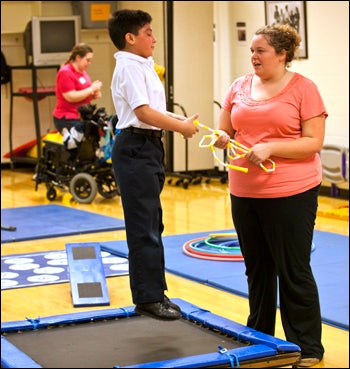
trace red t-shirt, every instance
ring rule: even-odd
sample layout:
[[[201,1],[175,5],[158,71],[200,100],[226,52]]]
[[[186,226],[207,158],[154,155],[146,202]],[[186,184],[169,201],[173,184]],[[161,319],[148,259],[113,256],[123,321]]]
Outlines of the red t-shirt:
[[[77,90],[77,91],[85,89],[91,86],[91,80],[86,71],[80,72],[76,71],[71,63],[67,63],[61,67],[57,74],[56,79],[56,105],[54,109],[53,114],[56,118],[79,119],[79,113],[77,109],[80,105],[90,103],[91,98],[89,97],[79,102],[72,103],[65,100],[62,94],[70,91]]]
[[[248,148],[259,142],[290,141],[301,137],[301,122],[320,115],[328,116],[324,104],[317,87],[312,81],[296,72],[288,85],[277,95],[267,100],[257,101],[251,99],[251,86],[253,74],[249,74],[235,80],[227,92],[223,102],[223,108],[231,113],[232,126],[236,132],[235,140]],[[247,174],[233,169],[229,169],[229,187],[232,194],[240,197],[261,198],[273,198],[291,196],[305,191],[312,188],[321,183],[322,179],[322,167],[320,157],[318,153],[307,158],[301,159],[289,159],[278,157],[270,157],[276,164],[275,171],[267,172],[243,157],[232,161],[231,164],[248,168]],[[270,168],[268,161],[262,164]],[[243,152],[235,151],[240,154]]]

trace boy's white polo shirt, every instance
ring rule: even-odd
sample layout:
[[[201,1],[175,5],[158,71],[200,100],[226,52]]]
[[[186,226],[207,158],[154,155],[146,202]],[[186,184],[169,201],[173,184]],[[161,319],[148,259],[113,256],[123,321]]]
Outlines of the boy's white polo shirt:
[[[148,105],[152,108],[161,112],[166,113],[166,100],[164,87],[157,74],[154,68],[154,62],[152,57],[144,58],[129,52],[119,51],[114,54],[116,61],[116,66],[113,74],[111,88],[113,101],[118,119],[118,129],[123,129],[131,126],[146,129],[159,129],[150,125],[138,120],[133,110],[142,105]]]

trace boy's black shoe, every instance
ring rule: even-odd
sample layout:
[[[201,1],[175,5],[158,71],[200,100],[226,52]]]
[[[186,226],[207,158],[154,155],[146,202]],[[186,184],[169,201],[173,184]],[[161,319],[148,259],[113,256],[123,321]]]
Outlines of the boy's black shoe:
[[[181,312],[181,308],[176,304],[171,301],[165,294],[164,296],[164,302],[168,304],[169,306],[175,310],[179,311],[180,312]]]
[[[138,304],[136,305],[135,310],[138,314],[144,315],[158,320],[168,321],[177,320],[181,318],[181,313],[177,310],[171,307],[167,302],[163,301],[163,302],[152,303]]]

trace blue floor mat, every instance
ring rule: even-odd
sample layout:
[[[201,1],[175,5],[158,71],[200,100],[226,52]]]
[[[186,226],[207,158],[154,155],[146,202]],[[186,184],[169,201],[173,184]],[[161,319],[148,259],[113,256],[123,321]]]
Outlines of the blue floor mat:
[[[16,227],[14,231],[1,229],[1,243],[5,243],[56,237],[82,234],[125,229],[125,225],[124,220],[60,205],[41,205],[37,206],[23,207],[1,209],[1,219],[2,225]]]
[[[327,232],[315,231],[313,240],[315,248],[311,255],[311,264],[318,286],[320,298],[322,321],[327,324],[349,330],[349,237]],[[240,261],[216,261],[194,258],[185,254],[182,249],[184,243],[197,238],[207,236],[211,233],[232,233],[233,230],[224,230],[168,236],[163,237],[166,262],[166,271],[183,277],[245,297],[248,294],[244,263]],[[128,252],[126,241],[109,241],[100,243],[101,249],[120,256],[127,256]]]
[[[69,281],[69,270],[66,249],[59,251],[47,251],[35,253],[7,255],[1,257],[1,290],[39,286],[53,284],[64,283]],[[128,258],[117,256],[102,250],[101,255],[105,277],[128,275],[129,271]]]

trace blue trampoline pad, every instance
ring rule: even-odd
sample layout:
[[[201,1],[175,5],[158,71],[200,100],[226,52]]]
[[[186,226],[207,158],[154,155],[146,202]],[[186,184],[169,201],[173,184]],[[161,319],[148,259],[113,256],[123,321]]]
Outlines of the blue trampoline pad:
[[[300,357],[300,348],[294,344],[262,333],[217,315],[181,299],[171,299],[181,307],[182,319],[169,322],[155,320],[135,313],[134,306],[121,308],[77,313],[11,322],[1,323],[1,367],[6,368],[123,368],[181,368],[220,367],[272,367],[292,365]]]

